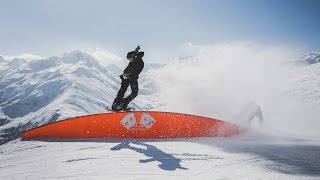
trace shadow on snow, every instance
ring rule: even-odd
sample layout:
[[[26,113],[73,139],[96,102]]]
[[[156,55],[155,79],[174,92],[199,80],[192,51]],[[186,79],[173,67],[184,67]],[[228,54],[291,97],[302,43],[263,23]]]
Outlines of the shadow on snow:
[[[155,146],[145,143],[137,141],[122,141],[121,143],[110,149],[113,151],[117,151],[123,149],[129,149],[142,154],[148,157],[148,159],[140,159],[139,162],[142,163],[147,163],[151,162],[156,161],[160,163],[158,166],[162,169],[164,170],[171,171],[179,169],[187,170],[187,168],[182,167],[180,163],[181,163],[182,159],[177,158],[170,154],[162,151]],[[143,147],[143,148],[132,146],[131,144],[139,145]]]

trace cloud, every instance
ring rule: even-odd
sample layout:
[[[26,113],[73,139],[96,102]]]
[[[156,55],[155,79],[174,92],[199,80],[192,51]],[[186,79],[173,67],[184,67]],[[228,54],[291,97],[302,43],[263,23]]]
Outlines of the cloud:
[[[119,62],[121,59],[120,57],[115,54],[112,53],[101,49],[99,48],[92,49],[90,48],[86,48],[84,51],[99,60],[102,65],[107,65]]]

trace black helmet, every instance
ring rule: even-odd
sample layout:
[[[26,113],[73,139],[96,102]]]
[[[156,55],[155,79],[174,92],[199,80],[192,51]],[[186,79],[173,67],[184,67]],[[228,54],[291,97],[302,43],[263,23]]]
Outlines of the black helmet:
[[[131,58],[135,58],[137,54],[135,51],[130,51],[132,52],[128,52],[126,58],[127,56],[127,59]]]
[[[144,52],[139,52],[140,48],[140,46],[136,46],[138,47],[133,51],[127,53],[127,59],[133,58],[134,59],[140,59],[144,56]]]

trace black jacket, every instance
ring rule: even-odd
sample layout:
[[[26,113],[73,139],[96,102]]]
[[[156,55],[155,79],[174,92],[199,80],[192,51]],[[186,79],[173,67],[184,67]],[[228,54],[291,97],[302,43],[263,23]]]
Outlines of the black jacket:
[[[139,52],[139,54],[141,53],[141,55],[139,55],[128,64],[128,65],[123,72],[123,74],[129,76],[129,79],[138,79],[139,75],[143,69],[144,67],[144,63],[142,59],[143,53],[143,52]]]

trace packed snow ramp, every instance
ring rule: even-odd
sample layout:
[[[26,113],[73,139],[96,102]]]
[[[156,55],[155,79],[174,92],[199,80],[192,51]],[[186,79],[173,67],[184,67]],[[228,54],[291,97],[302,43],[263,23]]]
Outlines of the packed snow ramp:
[[[55,139],[64,138],[177,138],[200,137],[221,137],[232,136],[241,133],[242,129],[235,125],[215,119],[192,115],[166,112],[133,112],[111,113],[100,114],[84,116],[60,121],[49,124],[26,131],[22,135],[22,140],[45,139],[51,138]]]

